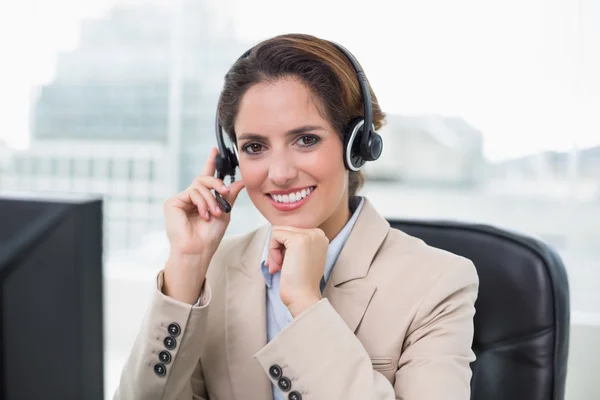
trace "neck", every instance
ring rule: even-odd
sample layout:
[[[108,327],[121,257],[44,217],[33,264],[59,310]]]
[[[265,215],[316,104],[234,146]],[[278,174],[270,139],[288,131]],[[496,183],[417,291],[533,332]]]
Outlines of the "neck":
[[[332,215],[319,227],[326,235],[330,242],[334,239],[346,224],[351,216],[349,201],[348,196],[344,196],[340,204],[336,209]]]

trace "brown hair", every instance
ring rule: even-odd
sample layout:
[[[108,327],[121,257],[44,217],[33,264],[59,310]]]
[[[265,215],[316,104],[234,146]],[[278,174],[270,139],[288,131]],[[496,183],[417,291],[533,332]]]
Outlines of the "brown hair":
[[[310,35],[302,34],[285,34],[268,39],[253,47],[248,55],[235,63],[226,75],[218,106],[218,112],[221,125],[232,141],[236,144],[234,124],[242,97],[251,86],[264,82],[273,82],[284,77],[293,77],[299,79],[319,101],[314,102],[323,118],[327,119],[338,133],[343,143],[347,126],[353,118],[363,116],[364,112],[360,87],[354,68],[345,55],[330,42]],[[377,131],[385,122],[385,115],[381,110],[374,92],[369,83],[373,114],[373,123]],[[348,186],[349,196],[354,196],[365,180],[361,172],[350,171]]]

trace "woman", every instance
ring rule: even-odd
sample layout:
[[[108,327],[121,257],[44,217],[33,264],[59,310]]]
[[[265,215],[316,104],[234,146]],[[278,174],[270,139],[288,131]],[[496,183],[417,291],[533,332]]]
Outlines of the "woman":
[[[242,180],[226,185],[214,176],[217,150],[213,149],[200,176],[184,191],[165,203],[166,230],[172,249],[164,270],[159,273],[151,306],[125,367],[114,399],[306,399],[469,399],[470,391],[474,305],[478,287],[477,273],[469,260],[432,247],[391,227],[366,199],[355,195],[364,180],[347,156],[362,144],[344,146],[356,117],[363,117],[363,96],[372,107],[372,123],[377,130],[385,119],[369,86],[361,95],[360,78],[347,55],[332,43],[308,35],[290,34],[266,40],[237,61],[227,75],[218,107],[220,122],[236,147]],[[251,200],[270,224],[244,236],[222,241],[231,215],[222,211],[211,189],[223,196],[234,208],[235,199],[244,186]]]

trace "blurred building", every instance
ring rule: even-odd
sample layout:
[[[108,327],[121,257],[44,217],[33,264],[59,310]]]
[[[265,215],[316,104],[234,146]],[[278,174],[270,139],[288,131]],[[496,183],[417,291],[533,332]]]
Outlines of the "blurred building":
[[[136,247],[144,234],[154,229],[164,230],[162,205],[165,199],[186,187],[201,170],[210,147],[215,146],[214,123],[217,102],[225,74],[230,66],[249,45],[235,39],[229,18],[214,11],[214,3],[204,0],[177,0],[169,3],[149,0],[145,2],[119,5],[102,18],[86,20],[82,23],[78,45],[74,50],[58,56],[54,81],[39,89],[32,110],[31,149],[14,153],[9,164],[0,173],[0,187],[9,190],[92,192],[103,194],[105,201],[105,237],[109,251]]]
[[[0,140],[0,172],[4,169],[9,168],[8,167],[10,160],[11,152],[12,154],[10,147],[2,140]],[[2,188],[1,184],[0,186],[0,190]]]
[[[488,173],[489,186],[498,191],[517,191],[523,195],[531,194],[551,198],[559,197],[583,200],[600,200],[600,146],[566,152],[546,151],[500,162],[490,165]]]
[[[500,162],[493,165],[491,170],[494,177],[518,176],[522,178],[531,179],[537,179],[549,177],[555,179],[564,179],[569,178],[572,168],[576,168],[577,175],[581,178],[585,178],[594,179],[600,181],[600,146],[590,147],[591,148],[579,149],[576,153],[568,152],[547,151]]]
[[[186,187],[200,171],[209,148],[214,145],[214,119],[217,101],[226,71],[248,45],[239,42],[232,35],[228,20],[214,11],[209,1],[179,0],[168,4],[149,1],[145,3],[116,7],[104,18],[85,21],[82,25],[79,45],[74,51],[59,55],[54,82],[41,88],[33,113],[33,140],[158,141],[167,144],[172,158],[178,159],[173,178],[179,181],[172,186],[176,190]]]
[[[15,150],[4,167],[0,166],[0,189],[10,191],[25,191],[79,193],[94,193],[102,195],[105,203],[104,214],[105,246],[108,253],[137,245],[146,232],[160,230],[164,227],[162,206],[166,196],[166,170],[164,166],[168,163],[164,144],[157,142],[108,141],[62,140],[37,140],[29,150]]]
[[[367,164],[364,171],[369,179],[376,179],[398,181],[405,184],[447,186],[475,185],[481,181],[485,164],[483,156],[483,138],[481,133],[461,118],[446,117],[437,115],[409,116],[387,114],[387,123],[380,131],[384,140],[384,151],[377,162]]]

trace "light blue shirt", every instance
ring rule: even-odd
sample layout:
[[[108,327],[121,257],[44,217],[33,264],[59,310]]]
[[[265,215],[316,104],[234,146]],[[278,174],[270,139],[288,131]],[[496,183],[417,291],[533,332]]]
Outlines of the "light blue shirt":
[[[264,264],[267,256],[270,236],[269,231],[262,256],[261,268],[267,287],[266,291],[267,293],[266,305],[267,309],[267,339],[269,343],[281,331],[291,323],[293,319],[291,314],[280,298],[280,270],[271,276],[267,268]],[[338,234],[329,244],[326,256],[326,263],[323,277],[321,281],[321,292],[323,292],[325,286],[331,274],[335,263],[344,245],[347,240],[361,210],[364,203],[364,198],[361,198],[359,204],[354,211],[350,219]],[[284,398],[279,390],[272,384],[273,400],[284,400]]]

